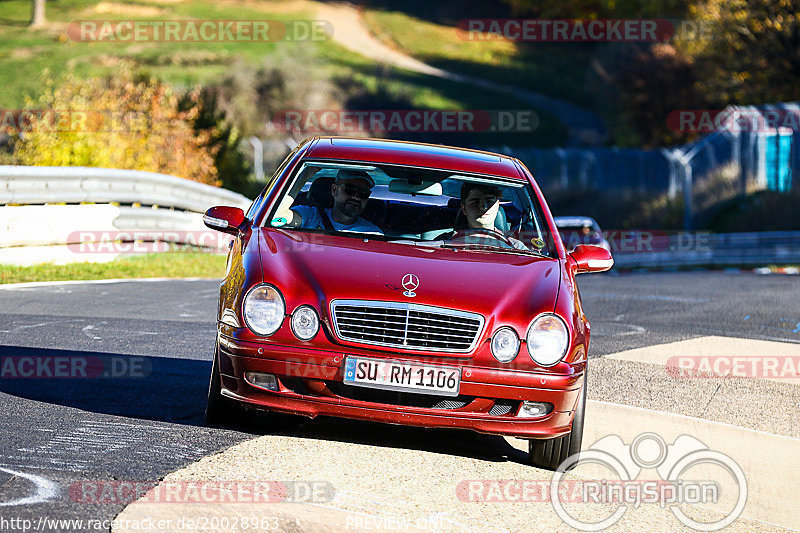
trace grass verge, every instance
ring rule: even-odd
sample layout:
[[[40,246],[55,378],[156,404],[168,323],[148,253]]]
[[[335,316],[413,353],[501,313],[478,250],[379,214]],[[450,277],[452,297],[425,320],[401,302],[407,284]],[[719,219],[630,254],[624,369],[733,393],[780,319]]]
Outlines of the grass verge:
[[[237,56],[250,64],[260,64],[262,57],[281,53],[288,43],[273,42],[151,41],[88,42],[75,40],[70,33],[70,25],[82,20],[97,21],[132,20],[275,20],[282,21],[312,18],[306,11],[284,13],[233,4],[219,4],[202,0],[172,4],[158,4],[130,1],[120,3],[91,0],[65,0],[46,4],[47,25],[40,30],[27,28],[31,3],[27,0],[8,0],[3,2],[3,14],[0,18],[0,79],[4,79],[4,89],[0,94],[0,107],[8,109],[18,108],[24,104],[24,95],[37,95],[40,90],[40,73],[46,68],[55,73],[69,70],[82,77],[107,75],[117,71],[121,61],[128,61],[145,68],[149,73],[178,86],[190,86],[215,80],[223,76]]]
[[[471,40],[455,26],[423,19],[416,16],[407,3],[391,0],[376,6],[370,6],[364,9],[364,20],[371,32],[384,42],[422,61],[444,69],[522,88],[570,101],[590,108],[596,105],[592,87],[585,82],[595,50],[591,47],[579,44],[537,43],[527,46],[505,40]]]
[[[46,281],[86,280],[105,279],[126,279],[160,277],[171,278],[194,277],[221,278],[225,275],[226,256],[217,254],[198,252],[165,252],[123,257],[107,263],[76,263],[64,265],[45,264],[30,266],[23,266],[0,265],[0,284]]]
[[[382,66],[346,50],[330,40],[298,42],[82,42],[69,37],[70,23],[83,20],[259,20],[286,21],[315,19],[313,4],[268,3],[213,2],[205,0],[188,0],[180,3],[133,0],[114,2],[91,0],[65,0],[47,5],[47,26],[38,30],[29,29],[30,0],[5,0],[0,18],[0,79],[4,80],[4,90],[0,92],[0,109],[21,109],[27,95],[35,99],[42,90],[40,73],[47,68],[53,76],[68,70],[81,78],[112,74],[125,62],[182,89],[221,81],[237,65],[242,64],[257,68],[295,60],[310,64],[337,86],[345,109],[432,109],[465,110],[528,109],[529,105],[516,101],[505,94]],[[399,134],[392,137],[465,146],[557,146],[566,139],[566,131],[558,119],[546,110],[536,110],[540,123],[533,132],[476,132],[445,134]],[[493,69],[473,74],[491,78]],[[511,77],[527,71],[520,66]],[[483,47],[483,43],[472,43],[475,51]]]

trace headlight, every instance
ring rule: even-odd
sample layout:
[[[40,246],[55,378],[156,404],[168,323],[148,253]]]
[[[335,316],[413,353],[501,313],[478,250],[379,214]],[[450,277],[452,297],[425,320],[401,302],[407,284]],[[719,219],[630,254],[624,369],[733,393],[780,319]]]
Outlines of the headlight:
[[[305,305],[297,308],[292,315],[291,326],[293,332],[297,338],[304,341],[309,340],[315,336],[319,329],[319,320],[316,311],[310,306]]]
[[[494,357],[499,361],[505,363],[512,361],[516,356],[519,350],[520,341],[515,331],[509,327],[502,327],[496,331],[492,338],[491,345],[491,350]]]
[[[261,284],[250,290],[244,299],[243,313],[247,327],[259,336],[269,336],[276,332],[281,325],[285,314],[285,304],[282,296],[276,288],[267,284]]]
[[[542,366],[547,367],[555,365],[566,355],[569,343],[569,332],[567,326],[561,318],[553,314],[544,314],[535,319],[527,331],[527,349],[533,361]]]

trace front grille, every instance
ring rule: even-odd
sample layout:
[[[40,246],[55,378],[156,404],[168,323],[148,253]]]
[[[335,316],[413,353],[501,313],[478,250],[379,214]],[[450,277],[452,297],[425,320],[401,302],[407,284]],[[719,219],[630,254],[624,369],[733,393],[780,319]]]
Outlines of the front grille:
[[[500,416],[505,415],[509,413],[516,407],[521,403],[513,400],[498,399],[493,406],[489,412],[490,415],[495,416]]]
[[[452,400],[448,399],[446,400],[441,400],[432,406],[433,409],[458,409],[462,408],[467,405],[468,401],[461,399]]]
[[[338,300],[331,303],[332,316],[337,336],[341,339],[365,344],[434,351],[461,352],[468,352],[473,349],[483,326],[484,318],[478,314],[412,303],[351,300]]]
[[[323,382],[331,392],[337,396],[347,399],[380,404],[442,410],[453,410],[462,409],[474,401],[477,397],[461,395],[444,399],[440,396],[421,393],[385,390],[348,385],[338,381],[327,381]],[[488,412],[489,416],[512,416],[520,406],[521,400],[493,399],[494,404]],[[286,376],[280,376],[280,380],[283,386],[295,393],[305,396],[318,396],[317,394],[309,390],[305,384],[304,379]]]

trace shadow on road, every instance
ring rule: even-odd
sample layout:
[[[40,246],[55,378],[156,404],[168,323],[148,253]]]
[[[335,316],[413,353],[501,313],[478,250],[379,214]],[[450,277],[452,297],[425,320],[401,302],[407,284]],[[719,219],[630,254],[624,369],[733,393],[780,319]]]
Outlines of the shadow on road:
[[[0,391],[14,396],[103,414],[197,426],[205,425],[204,411],[211,361],[53,349],[31,348],[0,345]],[[526,454],[509,445],[502,437],[485,435],[463,430],[428,429],[324,417],[311,420],[248,410],[243,417],[239,417],[225,428],[258,435],[269,433],[297,438],[300,446],[304,439],[326,440],[384,447],[412,449],[498,462],[507,461],[526,463]]]
[[[21,347],[0,345],[0,391],[19,397],[105,414],[160,421],[202,425],[208,379],[212,362],[185,359],[127,355],[111,353]]]
[[[417,450],[454,456],[468,457],[493,462],[514,462],[523,464],[528,463],[527,454],[513,447],[502,436],[480,434],[472,431],[456,429],[433,429],[401,426],[353,420],[320,417],[291,432],[283,433],[301,439],[327,440],[390,448],[399,448]]]

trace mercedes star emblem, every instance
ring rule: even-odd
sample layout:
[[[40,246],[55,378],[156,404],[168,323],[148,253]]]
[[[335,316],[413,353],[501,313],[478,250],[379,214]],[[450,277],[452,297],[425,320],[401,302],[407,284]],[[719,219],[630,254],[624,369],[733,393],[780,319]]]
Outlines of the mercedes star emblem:
[[[419,284],[419,279],[416,275],[412,274],[406,274],[402,279],[401,283],[403,288],[406,289],[403,293],[404,296],[411,297],[415,297],[416,295],[414,291],[418,288]]]

